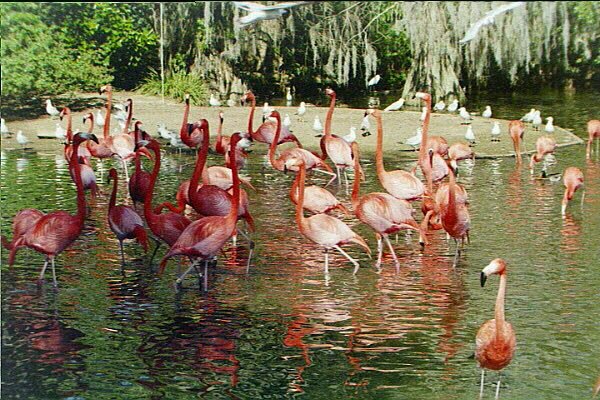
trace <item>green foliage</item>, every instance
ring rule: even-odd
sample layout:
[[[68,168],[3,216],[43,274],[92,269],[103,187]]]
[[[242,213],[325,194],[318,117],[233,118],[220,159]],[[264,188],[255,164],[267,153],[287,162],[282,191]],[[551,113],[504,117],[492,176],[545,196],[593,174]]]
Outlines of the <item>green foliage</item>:
[[[165,75],[164,88],[165,96],[181,101],[186,93],[190,94],[191,103],[195,105],[206,105],[208,97],[208,89],[203,79],[195,73],[187,73],[184,69],[173,66]],[[151,74],[136,90],[143,94],[160,96],[162,87],[160,73],[153,70]]]
[[[22,100],[37,96],[55,95],[74,90],[94,90],[104,83],[110,82],[109,70],[95,62],[95,57],[93,53],[85,51],[76,52],[65,46],[60,33],[44,24],[39,17],[39,5],[30,3],[4,3],[0,5],[2,20],[0,33],[2,38],[1,56],[2,62],[2,96],[8,100]]]

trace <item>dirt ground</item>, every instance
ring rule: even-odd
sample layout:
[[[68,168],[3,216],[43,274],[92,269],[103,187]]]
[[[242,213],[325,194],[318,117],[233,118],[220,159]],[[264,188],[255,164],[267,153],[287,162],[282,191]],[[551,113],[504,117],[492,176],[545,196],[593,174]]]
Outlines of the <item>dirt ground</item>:
[[[164,123],[170,131],[179,132],[183,111],[183,104],[167,99],[163,103],[160,97],[149,96],[126,92],[114,92],[113,103],[123,102],[130,97],[134,101],[133,117],[144,122],[144,130],[157,137],[157,124]],[[38,139],[37,134],[53,134],[59,122],[64,128],[67,122],[45,116],[36,119],[6,122],[12,137],[3,137],[1,147],[3,151],[20,149],[20,145],[16,142],[16,131],[21,130],[29,139],[28,147],[33,151],[62,151],[62,146],[57,139]],[[512,143],[508,134],[508,121],[475,116],[472,125],[476,138],[474,150],[478,158],[513,156]],[[407,151],[407,156],[411,156],[411,147],[403,143],[407,138],[413,136],[420,125],[420,112],[414,107],[409,110],[383,113],[384,147],[385,152],[400,151]],[[374,118],[370,118],[370,136],[363,136],[360,128],[365,110],[339,107],[334,112],[332,124],[333,133],[342,136],[348,134],[351,126],[357,127],[357,139],[363,152],[374,152],[376,143],[376,126]],[[224,111],[224,134],[228,135],[236,131],[246,130],[249,111],[249,107],[221,107],[217,108],[192,106],[190,114],[190,122],[202,118],[208,119],[211,124],[211,136],[215,137],[219,110]],[[307,149],[316,151],[319,147],[319,139],[313,129],[313,124],[316,114],[324,125],[327,108],[308,105],[302,122],[294,114],[298,108],[294,107],[276,107],[284,118],[287,113],[292,120],[291,129]],[[431,114],[430,135],[440,135],[445,137],[450,144],[461,141],[466,142],[464,135],[467,129],[466,125],[461,125],[462,120],[457,113],[452,114],[444,112]],[[552,135],[559,146],[580,144],[584,141],[567,130],[557,127]],[[537,133],[528,123],[524,137],[525,147],[530,152],[534,151],[536,138],[546,133],[542,129]],[[73,112],[73,130],[87,131],[87,126],[82,124],[82,118],[85,113],[101,109],[97,108]],[[494,121],[499,121],[502,132],[500,142],[492,142],[490,132]],[[253,126],[257,128],[261,122],[262,112],[262,103],[259,98]],[[111,132],[119,127],[114,117],[111,121]],[[95,126],[94,133],[101,134],[101,130]],[[57,102],[57,107],[70,105]],[[93,94],[83,95],[92,98]]]

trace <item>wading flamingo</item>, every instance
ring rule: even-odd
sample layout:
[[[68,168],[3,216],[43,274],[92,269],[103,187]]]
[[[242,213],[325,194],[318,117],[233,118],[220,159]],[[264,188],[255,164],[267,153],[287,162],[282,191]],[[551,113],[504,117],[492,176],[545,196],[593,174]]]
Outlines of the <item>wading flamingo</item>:
[[[480,392],[480,399],[483,395],[483,389],[485,369],[496,370],[500,370],[507,366],[512,360],[516,346],[516,336],[511,324],[505,321],[504,305],[507,280],[506,263],[503,259],[497,258],[482,270],[480,279],[482,288],[488,277],[493,274],[497,274],[501,277],[495,307],[495,318],[487,321],[479,328],[476,337],[476,344],[475,357],[482,369]],[[499,397],[500,379],[497,384],[496,395],[496,400]]]
[[[227,151],[228,147],[230,143],[230,137],[222,135],[223,124],[224,120],[224,115],[221,110],[218,115],[219,119],[219,124],[217,130],[217,134],[215,144],[215,152],[224,156]]]
[[[131,119],[132,100],[128,98],[127,105],[129,111],[123,131],[120,133],[109,137],[109,146],[115,156],[116,155],[121,161],[123,166],[126,182],[129,183],[129,176],[127,162],[129,159],[135,157],[135,148],[136,144],[133,137],[129,133],[129,123]]]
[[[145,197],[150,185],[151,176],[149,172],[143,170],[142,168],[141,155],[147,156],[147,153],[139,150],[135,151],[134,171],[130,178],[128,185],[129,194],[134,204],[134,209],[138,203],[144,203]],[[142,124],[141,121],[136,121],[134,128],[134,141],[136,144],[141,140],[146,140],[141,137],[140,128]]]
[[[509,134],[513,142],[514,149],[515,153],[516,161],[518,164],[522,164],[521,149],[521,145],[523,137],[525,130],[525,126],[523,122],[519,120],[511,120],[508,125]]]
[[[98,144],[92,141],[87,142],[86,146],[93,157],[98,158],[102,164],[102,159],[109,158],[114,154],[110,147],[110,121],[112,102],[112,85],[107,85],[100,88],[99,94],[106,93],[107,94],[106,107],[106,115],[103,130],[103,135]]]
[[[288,164],[297,164],[294,169],[298,171],[296,179],[298,190],[298,200],[296,204],[296,221],[300,233],[313,242],[325,248],[325,273],[328,274],[329,250],[333,248],[337,250],[351,262],[355,266],[354,273],[356,274],[359,268],[359,263],[344,251],[340,246],[347,243],[354,243],[364,248],[370,256],[371,252],[367,244],[363,238],[354,232],[342,221],[326,214],[318,214],[305,218],[303,212],[305,181],[306,170],[304,161],[300,158],[297,158],[288,160]]]
[[[77,191],[77,215],[72,215],[65,211],[57,211],[41,216],[13,245],[8,259],[9,267],[13,265],[18,249],[25,246],[45,255],[46,259],[39,278],[40,282],[42,281],[49,262],[51,262],[54,286],[57,285],[54,260],[61,252],[72,244],[79,236],[83,228],[86,211],[86,205],[77,154],[80,144],[89,139],[97,141],[96,136],[85,133],[79,133],[73,136],[73,151],[70,162],[74,171],[74,179]]]
[[[349,213],[347,209],[329,190],[312,184],[311,186],[305,186],[304,201],[304,209],[314,214],[325,213],[335,209],[338,209],[348,216]],[[294,204],[297,204],[298,190],[296,181],[294,179],[290,192],[290,198]]]
[[[575,167],[569,167],[564,170],[563,176],[563,183],[565,187],[565,190],[562,202],[561,212],[563,216],[565,215],[567,206],[569,201],[573,198],[575,192],[584,185],[584,177],[582,172],[579,168]],[[585,190],[581,199],[581,204],[583,205],[585,193]]]
[[[454,174],[451,170],[449,174],[448,196],[448,200],[447,204],[440,204],[440,212],[441,222],[444,229],[455,241],[456,245],[456,250],[453,263],[453,267],[456,267],[461,250],[458,241],[460,240],[462,245],[464,245],[464,241],[468,236],[470,225],[470,216],[466,204],[457,200],[457,187]]]
[[[591,120],[587,122],[588,139],[586,149],[586,159],[590,160],[592,142],[597,139],[600,139],[600,120]],[[596,148],[596,153],[598,153],[598,140],[595,142],[597,143]]]
[[[367,112],[375,118],[377,125],[376,163],[377,173],[380,182],[387,192],[399,199],[411,201],[412,200],[421,199],[425,192],[425,187],[421,181],[415,176],[407,171],[401,170],[386,171],[384,167],[383,156],[383,128],[381,111],[373,109]]]
[[[3,247],[7,250],[11,250],[16,242],[29,231],[30,228],[34,226],[41,217],[45,215],[44,213],[36,209],[24,209],[19,211],[13,219],[12,226],[12,234],[13,232],[12,240],[9,242],[3,235],[1,238]]]
[[[136,239],[146,253],[148,248],[147,235],[144,226],[144,222],[134,209],[128,206],[120,205],[116,206],[116,201],[118,182],[117,171],[112,167],[109,172],[109,183],[111,179],[114,181],[111,195],[109,203],[108,216],[108,222],[111,229],[118,239],[120,250],[122,267],[125,263],[123,245],[124,239]]]
[[[533,174],[534,172],[534,167],[535,163],[542,161],[547,154],[553,154],[557,146],[556,142],[553,138],[546,136],[539,136],[536,141],[536,153],[531,156],[530,163],[530,173]],[[542,177],[546,178],[546,166],[543,167],[542,173]]]
[[[180,138],[182,142],[190,148],[194,149],[201,145],[202,141],[202,134],[200,130],[199,122],[192,123],[188,123],[189,114],[190,108],[190,98],[189,94],[185,94],[184,99],[185,104],[184,109],[184,113],[182,123],[180,130]]]
[[[463,160],[471,158],[475,162],[475,154],[472,149],[468,144],[463,143],[455,143],[449,147],[448,152],[448,157],[449,163],[455,174],[458,175],[458,166],[457,161]]]
[[[398,259],[388,236],[390,234],[409,229],[415,230],[421,234],[420,242],[426,241],[426,237],[413,217],[413,209],[411,205],[408,201],[398,199],[387,193],[370,193],[360,197],[360,179],[358,175],[360,170],[360,155],[358,145],[355,141],[352,145],[354,161],[355,174],[351,198],[354,211],[358,219],[372,228],[376,234],[378,255],[375,267],[379,269],[382,261],[383,245],[383,240],[385,240],[394,260],[397,272],[400,265]]]

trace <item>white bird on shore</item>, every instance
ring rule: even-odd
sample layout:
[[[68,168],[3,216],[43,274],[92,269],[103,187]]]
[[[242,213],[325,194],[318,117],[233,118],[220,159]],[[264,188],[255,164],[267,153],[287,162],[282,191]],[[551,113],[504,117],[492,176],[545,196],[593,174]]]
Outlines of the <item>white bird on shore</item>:
[[[447,111],[451,112],[455,112],[458,108],[459,103],[457,99],[454,99],[449,106],[448,105]]]
[[[510,2],[510,3],[502,5],[493,9],[485,14],[483,18],[480,19],[469,27],[463,38],[458,42],[463,44],[473,39],[477,36],[479,30],[483,27],[494,23],[494,18],[498,15],[508,11],[517,7],[525,5],[525,2]]]
[[[404,98],[400,98],[400,99],[386,107],[384,110],[384,112],[396,111],[401,109],[403,106],[405,101]]]
[[[23,134],[22,130],[20,130],[17,132],[16,139],[19,144],[20,144],[23,149],[25,148],[25,145],[29,143],[29,139]]]
[[[95,124],[99,127],[104,127],[105,123],[105,117],[102,113],[101,110],[98,110],[96,114],[96,118],[94,120]]]
[[[170,144],[173,148],[177,149],[180,154],[181,152],[181,150],[186,147],[187,147],[187,145],[183,143],[179,136],[180,135],[172,134],[170,138]]]
[[[357,136],[356,135],[356,127],[352,126],[350,128],[350,132],[346,135],[342,137],[346,142],[351,143],[355,141],[356,141]]]
[[[322,124],[318,115],[316,115],[314,121],[313,125],[313,129],[316,133],[321,134],[322,134],[323,130],[323,128]]]
[[[536,131],[539,131],[539,127],[543,122],[542,117],[541,119],[541,114],[539,110],[536,110],[536,112],[531,121],[533,126]]]
[[[251,25],[263,20],[276,19],[287,13],[289,8],[296,6],[311,3],[307,1],[293,2],[284,2],[274,5],[268,6],[251,2],[244,2],[234,1],[233,3],[236,7],[249,13],[235,21],[236,25],[241,28]]]
[[[360,130],[365,131],[365,133],[363,133],[363,136],[369,136],[364,134],[370,130],[370,124],[369,115],[366,115],[363,119],[361,123]]]
[[[492,114],[492,111],[490,106],[488,105],[482,113],[482,117],[487,118],[491,118]]]
[[[221,102],[212,92],[209,101],[209,105],[212,107],[219,107],[221,106]]]
[[[492,138],[491,141],[498,142],[500,141],[500,137],[501,133],[500,125],[498,121],[495,121],[491,130],[491,134]]]
[[[55,137],[60,140],[65,140],[66,138],[66,129],[62,128],[63,127],[59,124],[61,123],[56,123],[55,133]]]
[[[299,120],[303,120],[303,116],[306,112],[306,106],[305,102],[301,102],[299,107],[298,108],[296,113],[294,114],[299,116]]]
[[[1,135],[8,135],[9,133],[9,131],[4,118],[0,118],[0,131]]]
[[[422,107],[422,112],[420,116],[420,121],[425,121],[428,111],[428,108],[426,107]]]
[[[465,107],[460,107],[459,112],[460,117],[463,118],[464,121],[463,124],[471,123],[470,122],[472,119],[471,115],[467,112]]]
[[[167,129],[165,124],[164,123],[160,123],[158,124],[157,125],[158,129],[157,130],[160,137],[161,138],[165,140],[171,140],[172,136],[174,136],[174,132],[171,131]]]
[[[536,112],[535,108],[533,108],[521,118],[521,121],[526,122],[532,122],[534,115],[535,117]]]
[[[475,142],[475,135],[473,129],[471,125],[470,124],[467,128],[467,130],[464,137],[465,137],[466,140],[469,141],[470,145],[474,144]]]
[[[290,130],[289,129],[291,126],[291,119],[288,114],[285,114],[284,121],[283,119],[282,125]]]
[[[553,123],[553,117],[548,117],[546,118],[547,122],[545,126],[545,131],[549,133],[553,133],[555,130]]]
[[[286,98],[286,105],[291,107],[293,98],[291,92],[291,88],[288,87],[287,89]]]
[[[270,114],[275,110],[271,107],[270,107],[268,102],[265,102],[262,109],[263,116],[268,117],[266,116],[270,116]]]
[[[443,111],[445,109],[446,105],[444,101],[442,100],[441,100],[434,105],[434,109],[438,111]]]
[[[52,117],[58,117],[60,113],[60,112],[56,107],[52,105],[52,103],[50,99],[47,99],[46,102],[46,112]]]
[[[416,150],[421,144],[422,140],[422,128],[418,127],[415,135],[410,137],[406,139],[404,143],[411,146]]]

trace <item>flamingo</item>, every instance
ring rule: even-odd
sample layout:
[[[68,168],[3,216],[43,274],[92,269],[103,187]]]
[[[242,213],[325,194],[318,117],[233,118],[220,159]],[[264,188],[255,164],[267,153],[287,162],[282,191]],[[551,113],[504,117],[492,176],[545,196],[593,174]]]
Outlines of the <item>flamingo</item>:
[[[353,231],[342,221],[326,214],[318,214],[305,218],[303,213],[305,190],[306,163],[300,158],[296,158],[288,160],[296,164],[297,175],[296,179],[298,191],[298,197],[296,205],[296,221],[300,233],[313,242],[325,248],[325,273],[328,274],[328,254],[330,249],[335,249],[348,259],[355,267],[354,273],[358,272],[359,264],[339,246],[348,243],[354,243],[364,248],[370,256],[371,251],[364,239]]]
[[[260,125],[256,131],[253,130],[253,119],[256,106],[256,100],[254,94],[249,90],[242,98],[243,103],[250,101],[251,105],[251,109],[248,121],[248,133],[252,139],[262,143],[271,144],[275,135],[277,127],[276,123],[268,119]],[[281,131],[278,144],[289,142],[295,142],[299,148],[302,148],[300,141],[286,129]]]
[[[460,253],[460,249],[457,241],[460,240],[464,243],[464,239],[468,237],[470,226],[470,216],[466,204],[463,203],[457,200],[457,187],[454,174],[451,170],[449,174],[450,177],[448,189],[448,200],[447,204],[440,204],[441,212],[440,211],[441,222],[444,229],[456,242],[456,250],[453,263],[453,267],[456,267]]]
[[[304,203],[304,209],[314,214],[327,213],[332,210],[338,209],[348,216],[349,213],[347,209],[331,192],[324,188],[314,185],[309,186],[305,186]],[[290,194],[290,198],[294,204],[297,204],[298,193],[297,182],[294,181],[291,188]]]
[[[569,201],[573,198],[575,192],[584,185],[584,177],[582,172],[579,168],[575,167],[569,167],[564,170],[563,176],[563,183],[565,187],[565,190],[562,202],[561,212],[563,216],[565,215],[567,206]],[[585,193],[584,191],[581,202],[583,206],[583,204]]]
[[[484,286],[487,279],[490,275],[495,274],[500,275],[500,282],[495,307],[495,318],[487,321],[479,328],[476,337],[476,344],[475,357],[482,369],[480,392],[480,399],[483,395],[483,389],[485,369],[496,370],[500,370],[506,367],[512,361],[516,346],[516,336],[511,324],[505,320],[504,304],[507,280],[506,263],[503,259],[496,258],[482,270],[480,279],[482,288]],[[497,386],[495,399],[499,399],[500,379]]]
[[[238,213],[238,207],[240,196],[240,183],[235,164],[235,152],[232,153],[233,163],[233,193],[232,206],[229,213],[225,216],[213,216],[202,218],[193,222],[187,226],[178,239],[171,246],[170,250],[162,259],[160,265],[160,274],[164,271],[167,262],[171,257],[184,255],[193,259],[191,267],[176,279],[176,286],[179,286],[185,277],[192,269],[196,267],[196,261],[200,260],[205,262],[204,280],[206,289],[207,277],[207,260],[212,259],[221,249],[224,245],[236,232],[236,225]],[[235,133],[231,139],[232,146],[235,146],[240,139],[239,133]]]
[[[448,173],[448,167],[442,156],[448,152],[448,147],[447,142],[444,138],[437,136],[428,137],[428,133],[431,115],[431,95],[423,92],[416,92],[415,97],[425,101],[426,105],[424,108],[425,114],[422,129],[422,136],[421,140],[427,144],[424,146],[420,146],[419,153],[419,158],[418,165],[420,165],[423,173],[427,181],[427,188],[429,193],[433,193],[433,182],[443,179]]]
[[[106,116],[103,128],[103,136],[98,143],[91,141],[87,142],[86,146],[92,156],[99,159],[101,163],[103,159],[112,157],[113,153],[111,146],[111,138],[109,134],[110,130],[110,116],[112,100],[112,85],[107,85],[100,88],[99,92],[100,94],[107,93],[106,108],[105,112]]]
[[[514,149],[517,163],[521,164],[522,160],[521,153],[521,142],[523,138],[525,130],[525,126],[523,122],[519,120],[511,120],[508,125],[509,134],[513,142]]]
[[[591,120],[587,122],[588,139],[586,149],[586,159],[589,160],[591,155],[591,150],[592,142],[596,139],[600,138],[600,120]],[[598,146],[596,146],[596,152],[598,152]]]
[[[535,163],[542,161],[544,157],[548,154],[552,154],[555,150],[557,145],[555,140],[553,138],[546,136],[540,136],[536,141],[536,153],[532,155],[529,166],[531,174],[535,173],[534,172],[534,167]],[[545,165],[542,173],[542,177],[546,177]]]
[[[426,118],[428,113],[428,111],[427,107],[422,107],[422,111],[419,119],[423,122]]]
[[[222,130],[224,119],[224,115],[221,110],[218,115],[219,119],[219,124],[217,130],[217,135],[215,145],[215,152],[224,155],[227,151],[230,141],[230,137],[222,135]]]
[[[491,118],[492,116],[492,111],[490,106],[488,105],[482,113],[482,117],[487,118]]]
[[[147,153],[138,150],[135,152],[134,171],[128,183],[128,188],[129,194],[134,204],[134,208],[138,203],[144,203],[146,194],[149,189],[151,177],[150,173],[142,169],[141,155],[147,156]],[[134,128],[134,140],[137,144],[140,140],[140,126],[142,125],[141,121],[136,121]]]
[[[380,268],[383,250],[383,239],[386,242],[394,260],[397,271],[399,268],[399,262],[388,235],[402,230],[411,229],[420,232],[420,242],[426,241],[426,237],[422,230],[413,217],[413,210],[411,205],[408,201],[398,199],[387,193],[370,193],[360,197],[360,181],[359,177],[360,171],[360,157],[358,144],[354,141],[352,148],[354,163],[355,176],[351,198],[354,211],[358,219],[372,228],[375,232],[377,243],[378,255],[376,264],[376,268]]]
[[[425,191],[425,187],[421,181],[415,176],[407,171],[401,170],[386,171],[384,167],[383,158],[383,128],[381,111],[373,109],[366,112],[375,118],[377,126],[376,161],[377,175],[380,182],[387,192],[396,198],[410,201],[421,198]]]
[[[451,167],[452,167],[455,174],[458,174],[458,166],[457,161],[462,160],[469,159],[475,160],[475,154],[470,146],[464,143],[455,143],[449,147],[448,154],[448,159]]]
[[[73,138],[73,150],[70,161],[74,172],[74,177],[77,193],[77,215],[72,215],[65,211],[57,211],[40,216],[35,223],[14,242],[9,257],[9,265],[13,266],[18,248],[26,246],[45,255],[45,262],[40,274],[39,280],[42,281],[49,262],[51,262],[54,285],[57,285],[55,269],[55,257],[72,244],[79,236],[83,228],[86,211],[86,206],[77,153],[79,145],[87,139],[97,141],[96,136],[85,133],[78,133]]]
[[[112,178],[114,182],[109,204],[108,215],[108,220],[110,228],[117,237],[120,249],[122,266],[125,264],[123,245],[124,239],[136,239],[146,253],[148,248],[147,237],[142,218],[137,213],[134,209],[128,206],[121,205],[117,206],[116,201],[118,182],[117,171],[112,167],[109,172],[109,183]]]
[[[13,236],[10,242],[3,236],[1,236],[2,245],[5,249],[11,251],[15,243],[31,229],[37,222],[41,217],[45,215],[44,213],[36,209],[28,208],[19,211],[13,219],[12,228]]]
[[[185,106],[184,107],[184,113],[182,123],[180,130],[180,138],[182,142],[190,148],[194,149],[201,145],[202,141],[202,134],[199,126],[199,122],[192,123],[188,123],[188,120],[190,108],[190,98],[189,94],[185,94],[184,99]]]

